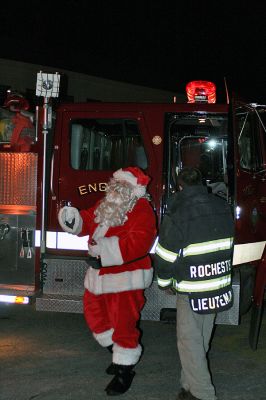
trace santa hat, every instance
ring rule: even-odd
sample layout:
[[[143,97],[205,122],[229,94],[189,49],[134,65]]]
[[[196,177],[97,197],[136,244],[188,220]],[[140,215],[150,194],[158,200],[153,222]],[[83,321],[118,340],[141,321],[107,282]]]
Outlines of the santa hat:
[[[133,192],[137,197],[141,197],[145,195],[146,191],[146,187],[150,180],[150,177],[144,174],[144,173],[140,168],[136,167],[128,167],[126,168],[120,169],[116,171],[113,175],[113,179],[120,181],[125,181],[129,183],[134,187]]]

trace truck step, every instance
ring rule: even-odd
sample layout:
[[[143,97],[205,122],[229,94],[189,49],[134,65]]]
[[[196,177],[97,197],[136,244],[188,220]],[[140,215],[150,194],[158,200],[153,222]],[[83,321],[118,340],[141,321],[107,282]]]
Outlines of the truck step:
[[[83,313],[83,307],[82,298],[84,290],[83,282],[87,267],[85,260],[69,259],[57,259],[53,258],[46,260],[47,266],[47,279],[44,286],[43,295],[36,298],[36,309],[39,311],[51,311],[58,312]],[[145,291],[146,302],[141,314],[141,319],[144,320],[172,322],[175,318],[176,304],[176,296],[167,294],[164,291],[159,289],[155,280],[150,287]],[[233,281],[234,305],[227,311],[218,313],[216,320],[216,324],[239,325],[239,307],[240,285],[240,279],[238,270],[235,270]]]
[[[40,297],[36,297],[36,310],[39,311],[62,312],[69,313],[83,313],[83,307],[82,296],[77,296],[55,295],[49,295],[45,294]]]

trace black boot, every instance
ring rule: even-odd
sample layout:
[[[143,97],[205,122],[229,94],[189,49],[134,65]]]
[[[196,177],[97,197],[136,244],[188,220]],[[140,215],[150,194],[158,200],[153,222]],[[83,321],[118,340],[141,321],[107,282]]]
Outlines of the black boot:
[[[109,375],[115,375],[117,373],[118,369],[119,366],[116,364],[113,363],[113,362],[106,368],[105,372]]]
[[[177,400],[201,400],[192,395],[193,394],[189,392],[191,391],[186,391],[186,390],[182,388],[177,398]]]
[[[116,371],[115,375],[111,381],[107,386],[105,389],[107,395],[113,396],[122,394],[126,392],[130,387],[132,382],[135,375],[135,373],[133,370],[134,365],[130,365],[128,366],[124,365],[120,365],[114,364]]]
[[[113,362],[107,367],[106,372],[109,375],[115,375],[117,370],[116,366]],[[113,345],[110,345],[106,347],[109,352],[112,353],[113,353]]]

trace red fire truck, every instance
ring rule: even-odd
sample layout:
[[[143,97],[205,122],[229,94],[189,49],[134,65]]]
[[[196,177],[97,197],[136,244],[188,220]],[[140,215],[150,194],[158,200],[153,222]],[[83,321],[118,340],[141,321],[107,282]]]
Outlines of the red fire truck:
[[[34,115],[29,114],[27,101],[18,95],[8,96],[0,115],[0,298],[2,303],[17,302],[26,303],[34,299],[37,310],[45,310],[67,312],[82,312],[83,278],[86,270],[87,238],[81,238],[62,232],[57,221],[58,210],[64,205],[71,205],[81,209],[91,206],[104,194],[107,182],[115,169],[131,165],[137,165],[146,171],[152,179],[148,189],[158,218],[158,227],[163,216],[168,198],[177,190],[176,179],[179,170],[185,166],[196,166],[201,170],[204,182],[208,189],[231,204],[235,221],[234,270],[233,287],[235,294],[235,305],[229,312],[218,314],[217,323],[240,323],[239,315],[244,313],[252,306],[249,338],[251,347],[256,350],[262,316],[266,281],[266,255],[264,250],[266,241],[266,135],[265,125],[266,106],[240,101],[228,96],[224,104],[216,103],[216,89],[214,83],[203,81],[190,82],[187,86],[188,103],[180,104],[173,102],[162,104],[140,103],[107,103],[61,104],[53,111],[51,105],[58,94],[60,75],[40,72],[37,77],[36,93],[43,102]],[[166,295],[158,290],[155,280],[151,287],[146,290],[147,301],[141,318],[158,320],[166,315],[163,311],[175,308],[175,296]]]

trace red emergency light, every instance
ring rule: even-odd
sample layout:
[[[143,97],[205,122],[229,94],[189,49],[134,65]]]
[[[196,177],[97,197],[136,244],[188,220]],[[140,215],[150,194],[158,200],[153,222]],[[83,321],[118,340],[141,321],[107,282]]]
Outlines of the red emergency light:
[[[207,81],[190,81],[186,86],[186,91],[188,99],[188,103],[205,102],[211,103],[215,103],[216,101],[216,87],[214,83]]]

